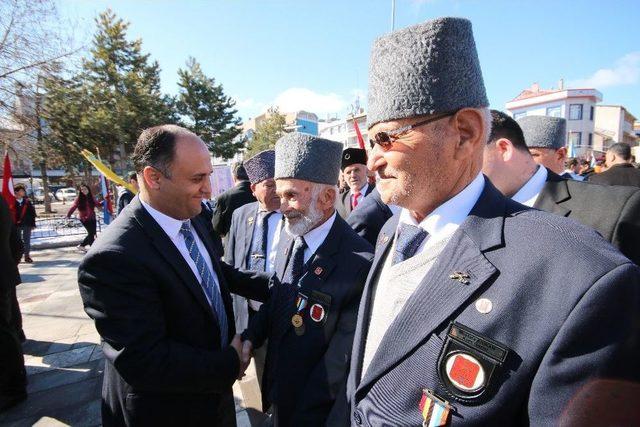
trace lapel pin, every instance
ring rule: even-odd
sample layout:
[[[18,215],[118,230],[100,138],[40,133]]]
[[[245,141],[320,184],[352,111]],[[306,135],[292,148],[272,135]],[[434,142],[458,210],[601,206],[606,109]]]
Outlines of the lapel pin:
[[[323,273],[323,268],[321,267],[316,267],[314,271],[315,274],[319,276]]]
[[[457,271],[452,273],[449,277],[450,279],[458,281],[463,284],[468,284],[471,282],[469,281],[470,277],[469,274],[465,272],[457,272]]]
[[[254,222],[254,218],[253,216],[248,218],[248,223],[251,224]]]
[[[386,235],[382,235],[379,240],[379,244],[384,244],[388,242],[389,241],[389,237]]]
[[[492,309],[492,301],[486,298],[480,298],[475,302],[475,306],[478,312],[482,313],[480,314],[485,314],[489,313]]]

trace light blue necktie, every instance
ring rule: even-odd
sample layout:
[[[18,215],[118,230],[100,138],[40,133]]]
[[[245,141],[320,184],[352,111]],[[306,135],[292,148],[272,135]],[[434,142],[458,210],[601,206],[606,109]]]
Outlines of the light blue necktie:
[[[396,241],[395,250],[392,260],[392,265],[406,260],[414,256],[422,242],[424,241],[428,234],[423,228],[404,223],[401,223],[398,228],[397,243]]]
[[[190,226],[190,221],[183,221],[180,231],[184,238],[189,253],[196,266],[198,272],[201,278],[201,285],[209,299],[216,315],[221,332],[221,346],[225,347],[228,343],[228,326],[226,312],[218,283],[214,278],[204,258],[199,250]]]

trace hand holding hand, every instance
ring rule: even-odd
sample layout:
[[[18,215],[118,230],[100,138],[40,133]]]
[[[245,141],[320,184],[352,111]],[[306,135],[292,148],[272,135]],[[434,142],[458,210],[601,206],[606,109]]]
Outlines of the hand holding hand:
[[[248,366],[253,355],[253,346],[251,341],[247,340],[245,340],[242,344],[242,353],[241,360],[243,364],[245,371]]]
[[[244,372],[246,368],[244,365],[243,360],[242,354],[243,350],[243,345],[240,334],[236,334],[232,340],[230,344],[236,352],[240,361],[240,367],[238,375],[238,379],[240,379],[244,376]]]

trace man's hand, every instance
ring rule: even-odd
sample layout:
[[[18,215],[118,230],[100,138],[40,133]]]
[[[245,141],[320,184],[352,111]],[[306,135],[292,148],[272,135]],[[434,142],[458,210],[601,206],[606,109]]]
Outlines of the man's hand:
[[[241,361],[243,365],[245,370],[248,366],[250,362],[252,356],[253,350],[253,346],[251,342],[252,341],[246,340],[242,342],[242,352]]]
[[[244,376],[244,372],[246,367],[243,361],[243,343],[239,334],[236,334],[230,344],[234,349],[237,352],[240,363],[240,367],[238,375],[238,379],[240,379]]]

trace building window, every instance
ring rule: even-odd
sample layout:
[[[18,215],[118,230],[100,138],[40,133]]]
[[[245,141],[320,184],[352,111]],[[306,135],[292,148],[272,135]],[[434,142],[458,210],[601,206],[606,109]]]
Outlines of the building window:
[[[589,133],[588,138],[588,145],[590,148],[593,144],[593,134],[591,133]],[[592,109],[593,111],[593,106]]]
[[[526,116],[526,111],[522,111],[524,112],[518,112],[514,113],[514,119],[516,120],[522,117]]]
[[[581,142],[581,132],[570,132],[569,135],[569,142],[570,146],[575,147],[573,148],[580,146]]]
[[[590,109],[590,120],[593,121],[594,119],[594,110],[595,110],[594,106],[591,106]]]
[[[546,110],[546,115],[552,117],[561,117],[561,106],[555,106],[553,107],[548,107]]]
[[[569,113],[569,120],[582,120],[583,105],[581,104],[570,104]]]

